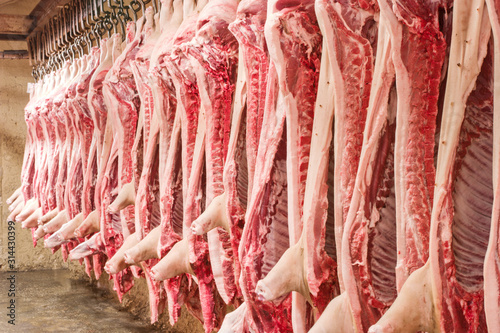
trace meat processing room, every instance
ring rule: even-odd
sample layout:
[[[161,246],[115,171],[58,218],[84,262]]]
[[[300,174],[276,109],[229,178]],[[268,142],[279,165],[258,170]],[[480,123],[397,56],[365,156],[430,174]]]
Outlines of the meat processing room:
[[[0,332],[51,332],[327,333],[500,333],[500,0],[0,0],[0,309]]]

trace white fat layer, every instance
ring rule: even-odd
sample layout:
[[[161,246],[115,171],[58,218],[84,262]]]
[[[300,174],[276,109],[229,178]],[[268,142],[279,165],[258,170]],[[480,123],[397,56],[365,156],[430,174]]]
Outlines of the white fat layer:
[[[330,146],[332,142],[332,124],[334,120],[334,75],[330,61],[330,53],[329,48],[325,45],[329,43],[324,39],[323,45],[317,97],[315,107],[315,112],[311,142],[311,146],[304,199],[303,216],[303,231],[300,242],[302,242],[305,249],[304,262],[303,261],[306,282],[308,273],[307,269],[309,266],[307,262],[308,258],[317,255],[323,250],[324,244],[324,240],[316,239],[314,222],[319,220],[316,215],[322,215],[324,211],[315,209],[318,205],[317,203],[322,192],[321,189],[327,181],[328,175],[329,157]],[[326,220],[325,219],[320,229],[324,231]],[[321,22],[320,15],[317,20]]]
[[[397,109],[394,162],[395,168],[396,205],[397,235],[397,245],[398,253],[397,257],[396,276],[397,290],[401,289],[402,285],[407,278],[404,262],[406,255],[406,242],[405,231],[407,218],[405,209],[406,196],[404,170],[404,160],[408,138],[409,111],[410,107],[409,101],[411,92],[409,76],[401,57],[402,31],[402,24],[400,23],[387,2],[383,0],[379,2],[381,11],[390,33],[391,44],[394,46],[391,51],[397,77],[396,83],[397,87]]]
[[[158,142],[159,128],[158,122],[152,121],[150,134],[147,145],[145,148],[144,159],[144,163],[136,198],[135,214],[136,218],[136,230],[141,231],[141,237],[144,237],[144,228],[142,225],[144,218],[145,218],[143,214],[148,197],[148,190],[150,187],[150,183],[152,179],[151,175],[156,171],[153,168],[156,156],[159,152]],[[157,177],[159,177],[158,173]]]
[[[391,58],[391,44],[389,32],[385,18],[381,15],[378,33],[378,45],[372,85],[371,89],[362,149],[350,208],[348,212],[343,232],[341,258],[342,262],[341,266],[345,289],[345,297],[349,303],[354,316],[353,323],[357,331],[361,331],[361,321],[360,317],[362,309],[358,295],[358,281],[354,280],[353,260],[357,260],[356,265],[360,259],[352,258],[350,253],[351,229],[361,217],[356,216],[364,203],[367,190],[372,180],[373,167],[376,156],[380,136],[388,120],[388,101],[390,89],[394,78],[394,70]],[[367,263],[367,251],[364,251],[365,258],[361,258],[362,262]],[[361,246],[367,247],[367,237]]]
[[[210,262],[215,283],[220,296],[226,304],[230,304],[231,298],[228,294],[226,288],[224,280],[224,272],[222,264],[222,259],[226,257],[225,254],[224,249],[220,240],[218,230],[216,229],[212,229],[207,233],[207,237],[209,250]]]
[[[336,84],[342,85],[342,80],[336,81],[334,77],[341,77],[340,70],[335,60],[335,49],[332,42],[334,38],[333,33],[333,28],[329,25],[328,10],[323,7],[323,1],[315,1],[315,9],[319,27],[324,37],[322,51],[322,56],[318,89],[318,94],[315,109],[315,116],[313,128],[313,135],[311,145],[310,163],[308,169],[309,170],[314,166],[319,168],[328,170],[328,153],[332,138],[331,132],[333,119],[335,114],[334,107],[335,101],[344,96],[339,96],[343,91],[342,87],[335,89]],[[335,233],[336,253],[341,254],[341,239],[344,219],[343,215],[341,191],[340,190],[340,169],[343,147],[344,149],[344,132],[342,129],[343,123],[335,119],[334,156],[334,195]],[[315,179],[310,182],[308,172],[308,180],[306,184],[306,199],[309,194],[313,195],[319,187],[319,183],[323,182],[321,178],[314,178],[315,174],[311,172],[311,178]],[[307,215],[313,206],[312,197],[309,201],[305,199],[304,206],[304,222],[310,218],[314,218],[313,214]],[[344,288],[341,270],[339,268],[338,273],[338,278],[341,292]],[[337,266],[341,268],[341,256],[337,255]],[[320,119],[316,120],[318,114],[324,115]],[[310,184],[311,189],[307,188]]]
[[[264,28],[264,32],[270,58],[275,66],[278,78],[279,86],[279,95],[277,107],[277,115],[282,108],[286,114],[286,126],[287,136],[286,143],[287,154],[286,158],[288,207],[287,211],[290,247],[294,245],[299,241],[302,232],[301,215],[299,195],[299,158],[298,149],[300,136],[298,122],[298,109],[297,102],[292,93],[287,88],[287,73],[285,56],[281,47],[282,25],[280,21],[280,12],[275,10],[278,0],[270,0],[268,4],[267,18]],[[295,294],[292,300],[292,326],[295,332],[305,332],[305,299]]]
[[[227,161],[234,160],[234,156],[236,152],[238,141],[240,126],[241,122],[245,120],[242,119],[244,109],[247,101],[247,73],[243,51],[240,45],[238,55],[238,70],[235,91],[232,108],[232,117],[231,130],[228,147]],[[226,167],[224,169],[224,181],[227,177],[228,163],[225,163]]]
[[[199,187],[199,183],[201,176],[204,160],[206,128],[206,121],[205,110],[201,104],[198,117],[198,125],[193,153],[192,164],[189,176],[188,177],[189,183],[186,197],[197,201],[201,198],[197,198],[199,195],[198,191]],[[192,215],[187,220],[184,221],[183,230],[183,238],[187,239],[191,233]],[[192,214],[192,212],[188,213]]]
[[[458,143],[460,131],[464,116],[466,103],[468,97],[475,85],[476,79],[479,74],[483,60],[486,55],[488,42],[490,37],[491,29],[487,13],[484,7],[484,0],[475,0],[473,1],[459,1],[454,4],[452,35],[449,57],[447,83],[444,101],[437,163],[434,199],[431,221],[429,259],[430,263],[432,292],[432,301],[434,305],[434,319],[440,324],[442,305],[441,301],[442,289],[442,278],[440,274],[439,250],[437,247],[441,241],[451,241],[451,232],[439,233],[440,218],[444,202],[449,193],[454,157]]]
[[[297,127],[298,121],[297,102],[290,91],[288,91],[286,81],[287,77],[286,70],[286,62],[285,57],[281,48],[281,35],[282,25],[280,19],[280,12],[275,12],[276,0],[268,1],[268,14],[264,29],[265,37],[269,52],[270,60],[274,63],[278,77],[279,87],[279,95],[281,98],[277,105],[277,115],[283,112],[286,112],[287,148],[287,182],[289,233],[290,237],[290,245],[296,244],[301,234],[300,224],[300,217],[299,192],[297,188],[299,184],[298,177],[298,154],[297,150],[300,134]]]

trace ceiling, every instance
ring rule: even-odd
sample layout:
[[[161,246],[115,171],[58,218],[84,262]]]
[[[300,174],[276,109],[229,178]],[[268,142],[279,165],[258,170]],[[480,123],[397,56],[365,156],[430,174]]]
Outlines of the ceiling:
[[[0,0],[0,53],[7,51],[27,51],[26,38],[35,31],[37,27],[42,26],[56,13],[58,8],[69,2],[69,0]]]

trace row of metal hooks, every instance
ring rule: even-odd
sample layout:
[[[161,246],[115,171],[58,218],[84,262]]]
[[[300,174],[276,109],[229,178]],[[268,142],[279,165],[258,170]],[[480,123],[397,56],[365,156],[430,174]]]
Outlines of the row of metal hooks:
[[[155,13],[159,12],[161,5],[161,0],[72,0],[64,6],[41,29],[27,39],[28,51],[33,69],[33,77],[37,81],[47,74],[61,67],[67,60],[72,60],[85,54],[94,46],[99,46],[102,39],[110,36],[114,33],[121,32],[123,39],[126,34],[126,26],[129,21],[135,21],[145,13],[147,7],[152,6]]]

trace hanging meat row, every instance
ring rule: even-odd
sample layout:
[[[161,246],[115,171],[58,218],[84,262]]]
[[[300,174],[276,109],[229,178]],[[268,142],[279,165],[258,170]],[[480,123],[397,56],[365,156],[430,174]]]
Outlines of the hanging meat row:
[[[99,277],[104,269],[112,277],[119,299],[133,287],[134,277],[144,277],[148,282],[152,323],[166,307],[172,326],[177,322],[182,305],[204,324],[205,331],[236,332],[500,332],[499,162],[500,2],[493,0],[450,1],[234,0],[163,0],[160,14],[149,9],[136,23],[129,23],[125,40],[117,33],[86,54],[38,82],[25,111],[28,130],[21,187],[9,200],[12,219],[33,230],[33,242],[43,237],[45,246],[62,252],[64,258],[85,261],[87,273]],[[236,309],[226,314],[228,305]]]

